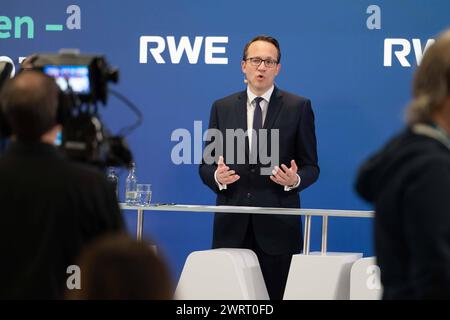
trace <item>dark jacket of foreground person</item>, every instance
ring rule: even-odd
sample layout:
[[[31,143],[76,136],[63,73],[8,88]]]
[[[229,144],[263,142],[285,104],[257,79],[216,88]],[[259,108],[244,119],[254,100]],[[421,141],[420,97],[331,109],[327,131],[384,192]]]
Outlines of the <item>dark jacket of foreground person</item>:
[[[361,167],[356,184],[356,189],[361,196],[375,205],[375,245],[377,262],[380,267],[384,299],[405,299],[450,298],[450,149],[445,143],[429,136],[416,133],[409,129],[394,138],[378,153],[372,157]]]
[[[72,274],[67,274],[67,268],[75,262],[83,247],[100,235],[121,230],[123,223],[115,194],[102,173],[93,168],[66,160],[53,145],[37,142],[21,142],[12,144],[6,154],[0,158],[0,250],[1,254],[0,273],[0,299],[48,299],[63,298],[67,278]]]

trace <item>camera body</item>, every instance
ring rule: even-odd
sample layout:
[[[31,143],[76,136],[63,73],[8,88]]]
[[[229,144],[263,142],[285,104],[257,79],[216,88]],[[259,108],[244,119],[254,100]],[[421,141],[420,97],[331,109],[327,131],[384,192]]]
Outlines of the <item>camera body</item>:
[[[78,51],[70,50],[63,50],[58,54],[40,54],[32,56],[29,63],[32,69],[39,70],[54,78],[62,91],[66,94],[74,94],[81,103],[95,104],[100,101],[106,106],[107,98],[107,82],[118,83],[119,71],[110,67],[103,56],[99,55],[81,55]]]
[[[118,83],[119,71],[110,67],[104,57],[100,55],[82,55],[77,51],[70,51],[64,50],[57,54],[36,54],[29,57],[23,63],[21,72],[28,70],[38,70],[55,79],[60,89],[57,120],[62,126],[62,132],[59,138],[55,143],[71,159],[92,164],[103,168],[108,166],[129,167],[132,162],[132,155],[123,137],[111,135],[101,121],[98,112],[98,102],[106,106],[108,95],[108,82]]]

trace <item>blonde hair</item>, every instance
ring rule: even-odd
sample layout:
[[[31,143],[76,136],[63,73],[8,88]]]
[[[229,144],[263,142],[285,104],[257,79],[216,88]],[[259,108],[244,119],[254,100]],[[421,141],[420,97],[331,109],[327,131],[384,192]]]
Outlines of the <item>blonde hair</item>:
[[[430,122],[432,114],[443,106],[445,101],[450,95],[450,28],[439,35],[435,43],[431,45],[424,55],[420,65],[415,72],[413,86],[413,99],[406,111],[406,117],[408,125],[413,125],[419,123]]]

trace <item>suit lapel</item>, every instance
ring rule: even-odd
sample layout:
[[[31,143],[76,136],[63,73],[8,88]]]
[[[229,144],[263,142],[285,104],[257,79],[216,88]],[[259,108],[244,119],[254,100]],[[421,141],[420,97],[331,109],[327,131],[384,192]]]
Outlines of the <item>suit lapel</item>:
[[[236,127],[236,129],[242,129],[245,133],[247,130],[247,93],[246,91],[242,91],[238,96],[238,98],[235,107],[235,113],[237,122]],[[248,137],[246,137],[245,142],[245,147],[246,159],[248,159],[249,151],[249,144]]]
[[[237,121],[236,128],[237,129],[239,128],[244,130],[245,132],[247,129],[247,95],[245,91],[242,91],[238,96],[238,98],[235,107],[235,113]]]
[[[282,92],[275,87],[270,100],[266,117],[263,125],[263,129],[269,129],[273,127],[274,123],[278,116],[281,109],[282,103]],[[238,96],[235,106],[235,113],[237,122],[236,125],[236,129],[243,129],[245,133],[247,129],[247,95],[246,91],[242,91]],[[249,153],[249,142],[247,136],[245,140],[245,145],[246,159],[248,159]]]
[[[267,113],[263,127],[263,129],[269,129],[274,126],[273,125],[281,109],[282,103],[282,92],[276,87],[275,87],[270,100]]]

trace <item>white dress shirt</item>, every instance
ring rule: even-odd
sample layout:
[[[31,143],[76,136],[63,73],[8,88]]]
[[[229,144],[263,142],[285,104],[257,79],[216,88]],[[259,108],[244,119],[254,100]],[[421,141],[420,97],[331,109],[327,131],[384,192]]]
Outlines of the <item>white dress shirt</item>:
[[[250,133],[253,128],[253,124],[254,114],[256,106],[256,102],[254,101],[258,96],[253,93],[248,87],[247,90],[247,129]],[[273,86],[260,97],[264,99],[260,102],[260,106],[262,110],[262,124],[264,127],[264,122],[266,117],[270,98],[275,87]],[[252,141],[252,134],[248,134],[249,144],[249,151],[251,151]]]
[[[274,89],[274,85],[262,95],[258,96],[251,91],[249,87],[247,87],[247,132],[251,132],[253,128],[253,122],[254,114],[256,106],[255,98],[260,97],[264,99],[260,102],[260,106],[262,110],[262,121],[263,127],[266,118],[269,102]],[[227,189],[227,185],[224,185],[218,182],[217,177],[217,169],[214,174],[215,181],[219,188],[219,190],[223,190]],[[300,184],[300,178],[298,174],[297,175],[298,179],[297,183],[293,186],[284,186],[284,191],[289,191],[299,186]],[[252,141],[252,134],[248,134],[249,146],[249,151],[251,151]]]

